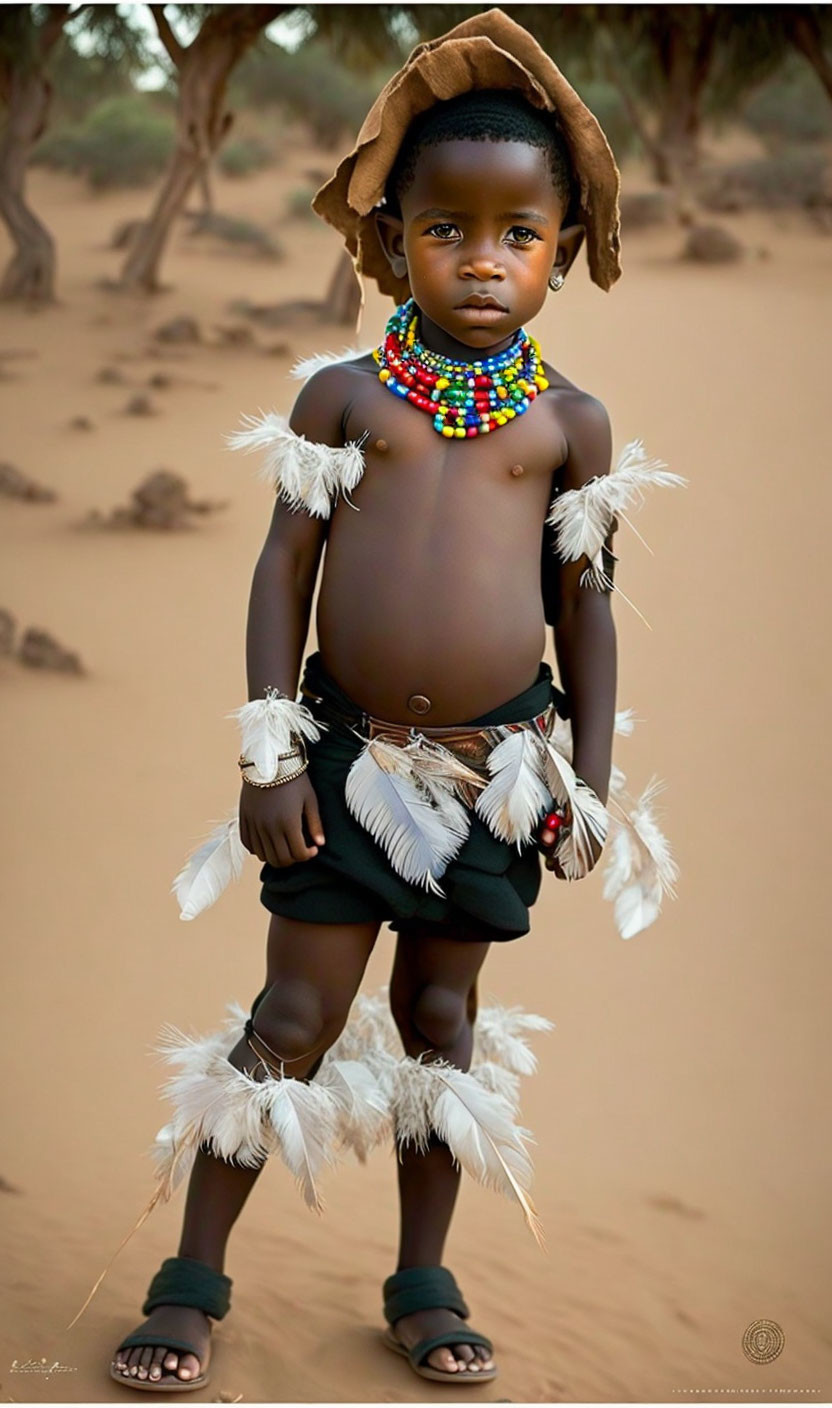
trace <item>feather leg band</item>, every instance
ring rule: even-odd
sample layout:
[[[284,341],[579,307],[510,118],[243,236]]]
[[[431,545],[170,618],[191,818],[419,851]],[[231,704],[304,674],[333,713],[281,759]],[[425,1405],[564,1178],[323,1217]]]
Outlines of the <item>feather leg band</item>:
[[[243,415],[241,429],[225,437],[229,448],[247,453],[259,451],[264,453],[258,477],[271,485],[279,498],[288,504],[292,511],[304,510],[312,516],[328,519],[338,495],[342,494],[351,508],[360,511],[348,496],[362,478],[364,471],[363,447],[369,432],[343,447],[335,447],[309,440],[292,430],[286,417],[277,413],[261,413],[257,416]]]

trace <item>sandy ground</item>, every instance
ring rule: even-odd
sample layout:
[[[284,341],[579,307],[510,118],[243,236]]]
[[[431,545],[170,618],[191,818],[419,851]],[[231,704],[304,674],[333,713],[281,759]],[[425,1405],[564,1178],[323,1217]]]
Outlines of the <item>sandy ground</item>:
[[[655,772],[667,781],[663,818],[681,867],[679,894],[655,926],[628,943],[618,937],[598,872],[576,887],[545,877],[530,936],[488,955],[481,996],[547,1014],[556,1030],[534,1039],[541,1069],[524,1083],[523,1120],[536,1134],[534,1195],[548,1242],[540,1251],[515,1204],[465,1180],[445,1255],[473,1306],[472,1323],[494,1338],[500,1378],[467,1392],[468,1401],[828,1400],[832,1384],[828,999],[830,968],[824,840],[830,671],[823,628],[828,550],[828,339],[832,244],[795,216],[729,220],[753,253],[739,266],[680,266],[676,231],[656,230],[625,239],[622,281],[606,296],[589,281],[584,258],[534,326],[549,360],[608,404],[618,450],[633,436],[691,481],[686,491],[656,491],[636,519],[655,556],[622,526],[618,581],[653,627],[619,600],[620,702],[645,720],[615,753],[636,790]],[[293,357],[351,341],[337,328],[289,333],[291,358],[207,346],[153,359],[148,333],[169,316],[192,313],[207,331],[232,321],[227,301],[319,295],[337,257],[337,236],[317,221],[281,227],[289,258],[274,265],[177,237],[164,269],[171,290],[147,302],[113,296],[95,285],[120,264],[106,243],[118,220],[146,212],[147,192],[92,197],[76,181],[35,172],[30,196],[59,237],[61,306],[36,316],[3,310],[1,347],[33,354],[9,361],[2,385],[3,457],[60,492],[54,505],[1,502],[2,606],[78,651],[91,673],[83,681],[1,662],[4,926],[8,976],[1,1005],[7,1074],[2,1162],[5,1239],[0,1390],[3,1401],[127,1401],[106,1374],[112,1349],[134,1324],[151,1273],[176,1247],[183,1195],[153,1214],[125,1248],[75,1329],[64,1329],[153,1188],[148,1148],[165,1115],[149,1047],[165,1020],[196,1031],[214,1030],[233,996],[247,1006],[262,984],[267,915],[258,902],[257,863],[194,924],[184,928],[168,887],[190,848],[237,799],[235,725],[224,717],[245,698],[244,625],[250,578],[272,512],[268,491],[221,440],[245,409],[288,409],[297,386],[285,377]],[[351,1162],[325,1180],[326,1215],[309,1212],[281,1164],[263,1175],[229,1244],[234,1310],[217,1329],[208,1400],[390,1402],[448,1400],[380,1345],[382,1279],[395,1267],[397,1212],[393,1153],[378,1149],[365,1169]],[[197,496],[228,498],[230,507],[188,535],[84,534],[74,526],[89,508],[122,504],[143,474],[162,465],[186,474]],[[217,186],[218,208],[276,224],[285,194],[326,157],[299,148],[279,172]],[[740,1346],[745,1327],[760,1317],[780,1324],[786,1345],[770,1365],[751,1364]],[[120,412],[157,370],[198,381],[151,394],[158,414],[141,420]],[[388,979],[394,935],[383,927],[364,982],[369,992]],[[359,346],[378,338],[391,306],[370,290]],[[99,385],[95,374],[116,365],[129,385]],[[69,430],[74,415],[90,416],[93,431]]]

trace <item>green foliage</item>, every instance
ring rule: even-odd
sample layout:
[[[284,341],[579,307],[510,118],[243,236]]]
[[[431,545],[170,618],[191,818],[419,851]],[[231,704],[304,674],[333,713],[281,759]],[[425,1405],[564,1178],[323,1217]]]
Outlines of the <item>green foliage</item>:
[[[311,201],[319,186],[310,185],[295,188],[289,192],[286,202],[286,218],[293,219],[312,220],[317,218],[311,206]]]
[[[174,124],[171,118],[157,110],[148,96],[132,94],[107,99],[96,106],[82,121],[47,134],[38,144],[33,154],[33,162],[83,175],[94,189],[146,185],[157,179],[166,165],[174,144]]]
[[[832,107],[818,77],[801,55],[793,52],[777,73],[754,91],[744,104],[741,113],[742,121],[772,149],[789,142],[826,140],[832,135]]]
[[[829,204],[825,190],[826,157],[822,147],[805,143],[797,146],[784,145],[782,149],[765,157],[712,167],[701,173],[697,195],[705,208],[717,211],[729,211],[753,208],[765,210],[811,206]]]
[[[235,177],[243,177],[268,167],[274,163],[273,155],[265,143],[256,137],[241,137],[221,148],[217,160],[218,167],[224,175]]]
[[[222,214],[215,212],[205,212],[192,218],[192,224],[189,232],[191,236],[211,235],[229,244],[245,246],[262,256],[276,260],[283,258],[285,252],[281,243],[271,235],[261,226],[247,219]]]
[[[274,106],[308,126],[313,139],[328,149],[333,148],[345,134],[352,135],[356,132],[377,94],[378,83],[367,76],[360,79],[348,73],[322,42],[308,43],[292,54],[269,42],[246,54],[232,76],[230,94],[232,105],[258,108]]]
[[[600,79],[592,79],[573,84],[580,97],[600,123],[618,164],[628,157],[639,153],[640,144],[625,109],[619,90],[613,84]]]

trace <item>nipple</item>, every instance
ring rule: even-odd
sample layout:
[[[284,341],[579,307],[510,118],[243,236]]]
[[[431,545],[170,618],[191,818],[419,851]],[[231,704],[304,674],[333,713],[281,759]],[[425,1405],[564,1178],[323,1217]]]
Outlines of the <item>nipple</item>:
[[[375,443],[374,448],[380,452],[385,452],[389,449],[388,444],[384,439],[378,439]]]
[[[524,472],[524,468],[521,464],[517,463],[512,466],[509,471],[512,476],[516,477],[521,476]]]

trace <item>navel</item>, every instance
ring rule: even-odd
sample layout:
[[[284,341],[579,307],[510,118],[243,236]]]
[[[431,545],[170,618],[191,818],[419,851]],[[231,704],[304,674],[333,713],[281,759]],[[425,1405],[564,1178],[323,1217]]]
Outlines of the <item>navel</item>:
[[[412,711],[421,715],[427,713],[432,706],[431,700],[423,694],[415,693],[410,696],[407,702],[408,708]]]

